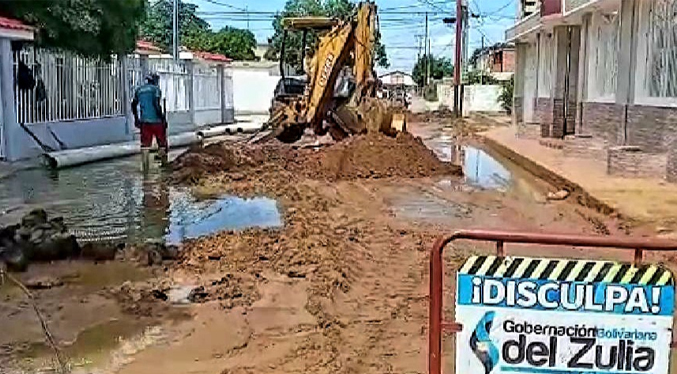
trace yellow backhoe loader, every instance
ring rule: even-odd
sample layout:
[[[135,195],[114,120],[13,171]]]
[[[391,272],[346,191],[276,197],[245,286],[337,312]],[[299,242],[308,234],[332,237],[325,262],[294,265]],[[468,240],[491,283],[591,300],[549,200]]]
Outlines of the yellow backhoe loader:
[[[308,128],[318,135],[325,135],[328,131],[335,140],[342,140],[349,136],[370,132],[381,132],[393,136],[399,131],[406,131],[406,118],[404,110],[393,107],[388,101],[376,98],[378,82],[374,69],[374,50],[377,32],[377,6],[372,2],[368,1],[358,4],[356,15],[349,20],[341,21],[336,19],[317,17],[287,18],[282,21],[284,32],[280,61],[281,79],[275,91],[268,124],[272,131],[266,138],[274,137],[286,143],[297,142]],[[302,51],[306,80],[285,76],[286,54],[285,45],[290,32],[303,32],[303,46]],[[311,58],[310,49],[306,48],[306,36],[310,30],[319,33],[319,42]]]

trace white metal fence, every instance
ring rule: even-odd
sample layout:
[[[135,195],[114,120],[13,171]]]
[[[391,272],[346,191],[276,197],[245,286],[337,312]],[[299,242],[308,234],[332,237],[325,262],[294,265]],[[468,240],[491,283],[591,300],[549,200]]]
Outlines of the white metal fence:
[[[143,83],[143,75],[147,72],[156,72],[160,77],[160,85],[168,113],[188,113],[192,110],[218,112],[217,116],[208,117],[208,123],[231,120],[221,115],[223,96],[226,112],[234,110],[232,70],[226,68],[220,73],[221,68],[202,61],[177,61],[164,57],[143,58],[132,55],[123,60],[113,57],[108,61],[88,59],[61,51],[34,49],[30,46],[14,53],[14,75],[17,80],[14,85],[14,93],[17,121],[26,125],[46,123],[76,121],[122,116],[127,113],[135,89]],[[31,71],[36,85],[31,89],[20,89],[18,83],[19,69],[24,63]]]
[[[160,77],[160,86],[163,96],[166,100],[166,110],[169,112],[176,112],[189,111],[189,90],[190,76],[185,61],[175,61],[168,59],[150,59],[148,62],[148,70],[157,73]]]
[[[193,76],[195,108],[198,110],[220,110],[221,106],[221,95],[218,70],[214,67],[201,64],[194,64]]]
[[[87,59],[64,52],[48,51],[29,47],[14,53],[14,68],[16,77],[21,62],[33,71],[36,84],[34,89],[28,90],[15,89],[15,100],[17,111],[17,119],[19,123],[28,124],[47,122],[81,120],[121,115],[123,111],[123,83],[119,63],[114,56],[110,61]]]

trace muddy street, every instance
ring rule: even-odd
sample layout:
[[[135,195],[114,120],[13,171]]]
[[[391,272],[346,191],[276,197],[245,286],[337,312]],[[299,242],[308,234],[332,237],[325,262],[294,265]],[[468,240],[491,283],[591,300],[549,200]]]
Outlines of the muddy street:
[[[32,288],[63,352],[68,356],[72,372],[149,374],[156,373],[424,373],[427,369],[428,255],[435,237],[463,228],[545,231],[610,235],[640,234],[643,230],[617,218],[608,217],[570,201],[547,200],[548,193],[557,190],[501,158],[454,123],[422,122],[411,124],[411,132],[422,139],[401,135],[396,139],[363,137],[322,149],[249,149],[218,146],[178,156],[169,186],[186,192],[195,203],[179,210],[188,224],[171,230],[172,211],[163,217],[169,222],[159,236],[181,245],[176,259],[142,264],[123,255],[121,260],[95,264],[77,262],[35,265],[19,277],[27,284],[46,276],[61,283]],[[1,336],[0,362],[12,372],[54,369],[55,363],[26,297],[8,284],[0,288],[0,310],[7,333]],[[460,243],[447,251],[448,283],[455,268],[471,255],[491,252],[490,244]],[[595,258],[598,254],[577,248],[539,249],[539,256],[552,257]],[[445,343],[445,372],[453,372],[452,336]],[[518,246],[511,253],[533,255],[534,247]],[[607,252],[611,258],[630,259],[621,252]],[[446,297],[446,312],[452,313],[452,294]],[[463,177],[458,170],[450,161],[463,166]],[[178,204],[171,193],[172,207]]]

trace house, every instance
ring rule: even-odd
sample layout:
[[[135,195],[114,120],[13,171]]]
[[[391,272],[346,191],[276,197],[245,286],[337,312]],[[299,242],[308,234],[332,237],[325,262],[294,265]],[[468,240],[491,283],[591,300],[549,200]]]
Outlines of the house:
[[[484,49],[478,57],[475,63],[475,69],[480,71],[487,75],[492,75],[496,80],[503,81],[509,80],[513,76],[515,69],[515,46],[511,44],[498,44],[495,46]]]
[[[506,39],[516,45],[516,66],[514,104],[514,121],[517,125],[519,136],[567,139],[582,144],[598,157],[609,157],[609,171],[618,169],[614,162],[623,162],[626,153],[632,153],[633,169],[640,174],[644,173],[677,181],[677,98],[677,40],[674,36],[677,19],[677,0],[541,0],[535,13],[518,12],[522,17],[506,31]],[[527,9],[530,5],[527,1],[521,0],[517,10]]]
[[[388,88],[400,87],[411,88],[415,88],[416,84],[413,78],[410,74],[400,71],[394,71],[381,75],[379,78],[384,86]]]

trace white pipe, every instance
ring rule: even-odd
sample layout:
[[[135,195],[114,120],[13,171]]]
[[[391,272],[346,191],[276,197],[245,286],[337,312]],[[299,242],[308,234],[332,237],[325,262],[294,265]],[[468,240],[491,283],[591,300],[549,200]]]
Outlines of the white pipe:
[[[200,136],[204,138],[208,138],[239,133],[255,133],[261,130],[264,124],[263,122],[244,122],[231,125],[218,126],[205,129],[201,130],[196,133]]]
[[[54,169],[58,169],[70,167],[98,161],[134,155],[140,153],[141,150],[138,141],[75,149],[48,153],[44,154],[44,159],[47,166]],[[202,138],[195,133],[184,133],[168,137],[168,142],[171,148],[177,148],[201,142]]]

